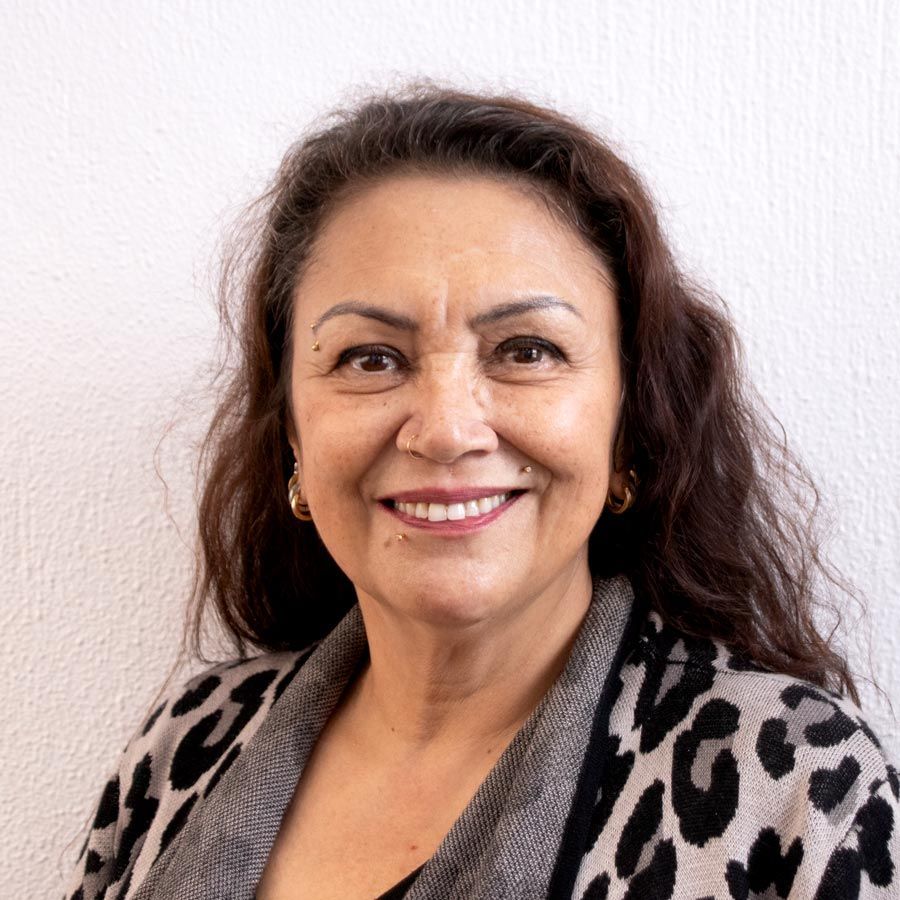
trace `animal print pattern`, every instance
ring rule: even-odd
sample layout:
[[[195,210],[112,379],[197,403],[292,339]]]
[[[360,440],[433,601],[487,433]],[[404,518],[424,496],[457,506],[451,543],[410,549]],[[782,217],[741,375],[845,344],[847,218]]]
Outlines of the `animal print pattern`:
[[[588,848],[577,877],[575,895],[583,900],[665,900],[669,898],[715,898],[719,900],[757,900],[788,897],[821,900],[900,897],[900,784],[896,770],[887,764],[878,741],[852,704],[830,693],[787,676],[765,672],[734,657],[714,641],[684,637],[652,614],[638,645],[622,669],[606,739],[604,781],[594,809]]]
[[[154,710],[123,754],[118,772],[107,782],[102,794],[66,900],[115,900],[127,898],[181,830],[196,805],[210,796],[229,767],[233,764],[310,653],[313,648],[301,653],[274,654],[220,665],[196,677]]]
[[[792,678],[759,670],[712,641],[685,637],[652,614],[617,677],[607,733],[602,734],[603,777],[597,798],[589,800],[593,813],[573,896],[585,900],[622,900],[807,898],[836,900],[900,898],[900,780],[856,708],[846,700]],[[104,789],[65,900],[123,900],[134,895],[151,868],[242,752],[313,648],[300,654],[272,654],[215,667],[192,680],[156,709],[126,749],[118,771]]]

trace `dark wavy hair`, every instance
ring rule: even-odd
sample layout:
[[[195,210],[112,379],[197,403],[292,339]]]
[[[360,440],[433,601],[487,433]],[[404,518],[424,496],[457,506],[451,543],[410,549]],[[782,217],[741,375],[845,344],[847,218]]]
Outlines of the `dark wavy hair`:
[[[468,93],[427,83],[368,98],[336,113],[288,150],[269,188],[250,210],[225,259],[219,307],[229,354],[218,376],[219,401],[201,451],[198,563],[191,614],[193,646],[198,650],[204,613],[211,606],[238,650],[300,648],[325,635],[357,599],[352,585],[327,552],[312,525],[295,521],[287,501],[286,483],[294,463],[289,443],[292,297],[324,218],[338,201],[382,177],[401,172],[476,174],[516,180],[538,190],[558,213],[587,240],[615,279],[620,313],[625,395],[617,453],[619,463],[634,467],[640,480],[636,504],[622,516],[603,512],[590,537],[590,565],[595,575],[625,574],[663,619],[690,635],[720,639],[747,661],[858,697],[848,665],[833,640],[841,614],[829,603],[833,628],[825,635],[816,620],[831,587],[844,587],[822,557],[815,523],[819,494],[744,379],[739,344],[721,301],[684,278],[661,230],[652,200],[638,175],[609,145],[572,118],[517,97]]]

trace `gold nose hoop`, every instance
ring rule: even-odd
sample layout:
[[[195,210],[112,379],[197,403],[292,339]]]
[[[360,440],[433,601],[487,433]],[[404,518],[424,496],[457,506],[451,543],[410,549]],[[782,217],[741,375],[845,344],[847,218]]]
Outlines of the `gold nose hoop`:
[[[422,454],[419,453],[412,449],[412,442],[418,437],[417,433],[408,439],[406,443],[406,450],[409,455],[414,459],[420,460],[424,458]]]

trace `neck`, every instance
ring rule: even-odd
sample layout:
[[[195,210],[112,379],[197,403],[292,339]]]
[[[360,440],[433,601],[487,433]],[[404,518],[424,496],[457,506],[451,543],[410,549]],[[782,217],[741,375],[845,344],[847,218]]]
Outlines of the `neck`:
[[[592,587],[587,566],[519,604],[514,614],[471,625],[451,627],[402,616],[371,597],[359,597],[369,643],[370,661],[348,696],[347,711],[363,723],[372,744],[404,757],[468,753],[495,756],[513,737],[564,668],[590,603]]]

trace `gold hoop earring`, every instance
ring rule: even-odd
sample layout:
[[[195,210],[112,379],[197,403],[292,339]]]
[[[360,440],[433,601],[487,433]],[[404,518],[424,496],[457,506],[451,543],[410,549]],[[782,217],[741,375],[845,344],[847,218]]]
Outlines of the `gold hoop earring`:
[[[310,508],[303,498],[301,492],[298,465],[295,461],[293,473],[288,483],[288,496],[289,502],[293,515],[298,519],[302,521],[312,521],[312,517],[310,513]]]
[[[629,469],[628,476],[629,480],[624,489],[625,496],[621,500],[613,495],[611,489],[608,492],[606,500],[606,506],[613,514],[618,515],[627,511],[633,504],[636,498],[638,480],[636,471],[634,467]]]
[[[411,447],[412,442],[420,435],[416,434],[408,439],[406,443],[406,450],[409,455],[414,459],[419,460],[424,458],[423,455],[415,451]]]

